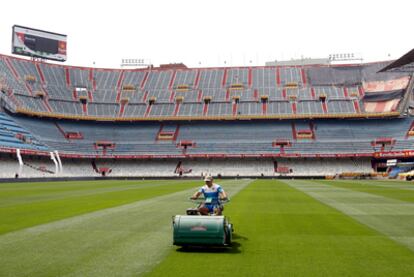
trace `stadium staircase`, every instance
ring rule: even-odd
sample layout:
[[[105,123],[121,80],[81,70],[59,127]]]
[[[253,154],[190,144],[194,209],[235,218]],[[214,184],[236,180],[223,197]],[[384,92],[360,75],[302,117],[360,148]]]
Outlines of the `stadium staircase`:
[[[382,152],[387,151],[391,151],[396,142],[397,141],[393,138],[389,138],[381,137],[382,138],[378,138],[372,141],[371,144],[373,147],[374,151],[378,151]]]
[[[315,140],[316,138],[314,128],[314,123],[312,122],[303,123],[301,122],[293,122],[291,123],[292,127],[292,135],[295,140]]]
[[[161,124],[158,132],[155,139],[156,142],[175,142],[179,134],[179,132],[180,126],[177,124]]]
[[[183,176],[181,175],[192,173],[192,169],[190,168],[191,169],[186,169],[184,166],[182,161],[180,159],[177,164],[174,171],[174,174],[178,174],[179,176]]]
[[[272,142],[272,147],[277,148],[279,148],[279,153],[281,154],[285,154],[285,148],[293,146],[290,140],[286,139],[277,139]]]
[[[48,169],[44,166],[39,166],[39,167],[29,164],[31,163],[23,162],[24,166],[28,167],[35,170],[43,173],[54,174],[55,174],[55,172]]]

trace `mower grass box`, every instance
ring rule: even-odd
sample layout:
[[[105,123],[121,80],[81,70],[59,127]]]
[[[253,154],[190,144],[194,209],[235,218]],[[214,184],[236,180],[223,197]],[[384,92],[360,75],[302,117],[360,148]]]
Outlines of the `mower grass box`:
[[[201,245],[222,246],[230,245],[231,239],[232,228],[225,216],[209,216],[187,215],[178,215],[173,217],[173,244],[179,246]]]

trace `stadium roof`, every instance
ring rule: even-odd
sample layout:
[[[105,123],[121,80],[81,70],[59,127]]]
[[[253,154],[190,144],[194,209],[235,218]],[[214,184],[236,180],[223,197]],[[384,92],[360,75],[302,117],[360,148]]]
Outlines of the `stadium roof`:
[[[414,49],[413,49],[398,59],[382,69],[378,72],[414,72]]]

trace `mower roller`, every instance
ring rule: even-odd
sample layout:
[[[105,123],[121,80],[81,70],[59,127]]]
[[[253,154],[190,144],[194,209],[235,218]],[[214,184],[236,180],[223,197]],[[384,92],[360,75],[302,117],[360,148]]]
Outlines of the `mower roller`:
[[[191,208],[186,210],[186,215],[179,215],[173,216],[172,222],[173,224],[173,243],[174,245],[186,247],[187,246],[231,246],[233,227],[227,217],[218,214],[221,209],[222,211],[222,205],[228,202],[230,200],[221,200],[218,204],[220,210],[216,208],[213,213],[209,213],[208,215],[203,215],[198,211],[201,204],[208,203],[209,199],[199,199],[197,203],[199,204],[197,208]]]

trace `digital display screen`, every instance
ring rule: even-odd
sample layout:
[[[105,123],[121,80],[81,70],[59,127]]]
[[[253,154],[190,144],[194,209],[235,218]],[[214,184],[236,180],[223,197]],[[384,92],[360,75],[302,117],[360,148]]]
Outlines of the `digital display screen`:
[[[12,53],[15,54],[52,60],[59,61],[66,61],[67,57],[67,52],[66,48],[67,44],[67,36],[65,35],[49,32],[21,26],[15,25],[13,26]]]

